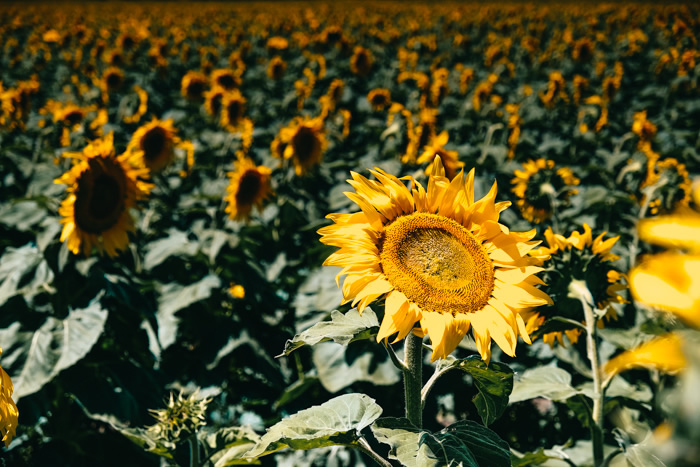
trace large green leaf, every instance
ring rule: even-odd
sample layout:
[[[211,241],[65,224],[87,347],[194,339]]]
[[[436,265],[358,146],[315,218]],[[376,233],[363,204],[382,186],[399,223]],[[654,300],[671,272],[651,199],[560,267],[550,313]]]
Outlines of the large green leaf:
[[[330,342],[326,342],[314,346],[312,359],[321,383],[327,391],[334,393],[358,381],[366,381],[378,385],[392,385],[398,383],[401,378],[400,373],[388,357],[382,346],[375,344],[373,349],[360,352],[351,359],[348,357],[349,348]]]
[[[438,465],[443,466],[479,467],[478,462],[465,443],[453,434],[440,432],[435,434],[428,432],[424,432],[421,437],[420,444],[426,444],[436,456]]]
[[[210,274],[206,276],[199,281],[188,286],[184,286],[174,283],[165,284],[158,287],[160,295],[158,299],[158,311],[156,316],[158,324],[158,338],[162,349],[169,347],[176,339],[179,320],[175,315],[178,311],[210,296],[212,289],[217,288],[221,286],[221,281],[218,276]]]
[[[378,419],[372,424],[371,429],[377,440],[392,447],[389,454],[390,459],[398,460],[403,465],[409,467],[429,467],[437,465],[437,459],[435,455],[425,443],[421,444],[420,441],[424,432],[416,427],[406,418],[399,418],[387,417]]]
[[[462,420],[451,425],[441,431],[441,433],[450,434],[455,436],[467,446],[480,466],[497,467],[510,467],[510,448],[507,442],[501,439],[495,432],[484,426],[476,422],[469,420]]]
[[[295,350],[305,345],[313,345],[322,342],[332,340],[337,343],[345,345],[358,340],[368,339],[377,334],[379,323],[376,315],[370,308],[366,308],[361,315],[355,308],[344,314],[336,310],[331,313],[331,321],[326,321],[318,323],[305,331],[297,335],[292,339],[287,341],[284,351],[281,355],[288,355]]]
[[[149,270],[160,264],[171,256],[177,255],[192,256],[199,250],[199,243],[189,240],[187,233],[171,228],[168,232],[168,236],[164,238],[153,241],[146,246],[146,252],[144,260],[144,269]]]
[[[10,298],[18,294],[22,294],[29,304],[37,293],[47,290],[54,277],[53,273],[37,247],[30,244],[17,248],[8,247],[0,259],[0,307]]]
[[[513,371],[505,364],[498,362],[492,362],[488,365],[477,356],[470,356],[462,361],[450,356],[439,361],[436,371],[444,372],[453,369],[459,369],[471,375],[478,392],[473,401],[484,424],[489,425],[501,416],[508,404],[510,394],[513,389]]]
[[[200,443],[205,447],[206,452],[210,453],[209,460],[217,467],[230,465],[251,464],[250,460],[242,456],[259,442],[260,436],[248,427],[225,427],[214,431],[206,428],[201,431],[198,436]]]
[[[245,455],[249,458],[255,458],[266,455],[287,447],[294,449],[310,449],[334,445],[351,445],[356,444],[359,438],[359,432],[369,425],[381,415],[382,409],[374,400],[363,394],[352,393],[336,397],[320,405],[303,410],[285,419],[268,429],[256,446]]]
[[[88,307],[71,311],[66,319],[62,320],[50,317],[35,331],[23,331],[18,327],[14,327],[15,332],[0,332],[0,345],[10,357],[15,400],[34,393],[38,391],[62,371],[76,364],[90,351],[102,334],[108,313],[99,303],[100,295],[93,300]]]
[[[532,399],[538,397],[542,397],[556,401],[562,401],[581,393],[571,385],[571,376],[567,371],[557,367],[549,366],[543,366],[536,368],[527,370],[515,381],[512,393],[510,395],[510,403]]]

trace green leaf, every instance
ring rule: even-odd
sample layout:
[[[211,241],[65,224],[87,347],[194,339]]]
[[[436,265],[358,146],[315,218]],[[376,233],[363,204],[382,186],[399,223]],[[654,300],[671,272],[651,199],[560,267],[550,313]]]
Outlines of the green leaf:
[[[382,409],[374,400],[363,394],[352,393],[340,396],[332,399],[319,406],[315,406],[301,411],[285,419],[268,429],[255,447],[245,455],[249,458],[255,458],[263,456],[287,447],[294,449],[310,449],[327,446],[338,445],[350,445],[357,444],[360,431],[369,425],[380,416]]]
[[[153,241],[146,246],[146,253],[144,259],[144,269],[149,270],[160,264],[171,256],[178,255],[193,256],[198,251],[199,247],[198,243],[193,241],[189,240],[187,233],[173,228],[168,230],[168,237]]]
[[[292,339],[287,341],[284,351],[280,356],[288,356],[295,350],[305,345],[314,345],[321,342],[332,340],[337,343],[342,345],[346,345],[357,340],[368,339],[376,335],[379,327],[379,323],[376,314],[369,308],[365,308],[364,312],[360,315],[357,309],[352,309],[344,314],[336,310],[331,313],[331,321],[326,321],[318,323],[305,331],[297,335]]]
[[[253,447],[260,440],[260,436],[249,427],[241,426],[243,427],[226,427],[215,430],[210,429],[206,427],[200,431],[198,437],[201,444],[206,447],[207,452],[212,453],[209,458],[210,462],[214,463],[215,467],[243,464],[251,464],[250,460],[243,458],[243,455]]]
[[[447,434],[452,434],[462,441],[469,449],[480,466],[499,467],[510,467],[510,448],[507,442],[501,439],[495,432],[484,426],[476,422],[469,420],[463,420],[453,424],[441,431]]]
[[[158,338],[162,349],[169,347],[176,339],[179,319],[175,316],[176,312],[210,296],[212,290],[221,286],[221,282],[220,277],[210,274],[199,281],[188,286],[172,283],[158,286],[159,295],[158,302],[158,311],[156,316],[158,324]]]
[[[165,444],[160,441],[155,439],[148,430],[141,428],[129,428],[117,425],[113,425],[117,430],[129,440],[144,450],[169,459],[173,459],[173,452],[177,449],[175,445],[171,443]]]
[[[544,449],[540,447],[540,449],[534,452],[528,452],[521,456],[516,456],[514,453],[511,457],[511,465],[514,467],[524,467],[532,465],[540,465],[549,460],[554,459],[561,459],[558,457],[554,457],[546,454]]]
[[[358,381],[370,382],[376,385],[392,385],[398,383],[401,378],[400,373],[391,361],[381,345],[374,344],[372,349],[362,352],[358,352],[349,363],[348,348],[331,342],[325,342],[314,347],[312,357],[320,382],[327,391],[334,393]]]
[[[577,418],[584,428],[590,428],[592,421],[592,412],[587,398],[580,394],[569,398],[566,401],[567,406],[573,411]]]
[[[459,369],[471,375],[478,392],[473,401],[484,424],[489,425],[501,416],[508,404],[510,394],[513,389],[513,371],[505,364],[498,362],[492,362],[488,365],[476,355],[460,360],[450,357],[439,361],[436,371],[444,372],[452,368]]]
[[[90,304],[87,308],[72,310],[66,319],[62,320],[50,317],[35,332],[22,332],[16,327],[17,332],[0,332],[0,346],[6,351],[6,355],[12,355],[12,364],[10,370],[14,384],[14,398],[17,400],[38,391],[62,371],[76,364],[90,351],[102,334],[108,313],[100,304],[101,293]]]
[[[53,281],[54,275],[41,253],[36,246],[28,244],[18,248],[8,247],[0,259],[0,306],[5,304],[7,300],[18,294],[22,294],[29,304],[37,293],[48,290],[48,285]]]
[[[437,457],[439,465],[467,467],[479,467],[478,462],[465,443],[456,436],[450,433],[444,433],[442,432],[435,434],[424,432],[421,437],[420,444],[426,444]]]
[[[510,403],[514,403],[539,397],[543,397],[551,400],[560,402],[580,393],[580,392],[571,385],[571,375],[565,370],[551,366],[543,366],[537,368],[526,370],[514,383],[513,390],[510,396]]]
[[[409,467],[429,467],[437,465],[437,459],[435,455],[425,443],[421,444],[420,441],[424,432],[416,427],[406,418],[399,418],[388,417],[378,419],[372,424],[371,429],[378,441],[387,444],[391,447],[389,454],[390,459],[398,460],[403,465]]]

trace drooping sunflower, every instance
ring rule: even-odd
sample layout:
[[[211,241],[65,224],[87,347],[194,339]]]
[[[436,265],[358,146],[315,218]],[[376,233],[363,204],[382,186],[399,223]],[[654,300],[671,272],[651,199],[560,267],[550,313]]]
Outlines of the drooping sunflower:
[[[225,210],[232,219],[249,219],[253,206],[260,212],[262,209],[263,203],[272,192],[270,181],[271,170],[264,165],[256,166],[254,162],[248,158],[239,158],[235,164],[234,171],[228,172],[229,180],[229,184],[226,191],[226,198],[227,206]]]
[[[137,201],[145,198],[151,190],[152,185],[144,181],[149,175],[148,169],[142,166],[134,156],[127,152],[119,156],[115,154],[112,132],[104,138],[93,141],[85,147],[81,153],[66,153],[65,157],[72,157],[74,161],[73,167],[54,182],[68,185],[68,195],[59,208],[63,228],[60,239],[67,242],[69,250],[75,254],[82,252],[87,257],[96,246],[100,254],[106,253],[111,257],[117,256],[117,251],[125,249],[129,242],[127,232],[135,230],[129,210],[136,206]]]
[[[275,56],[269,61],[266,73],[269,78],[276,81],[280,80],[283,76],[285,72],[287,67],[287,63],[279,56]]]
[[[516,203],[525,219],[535,223],[539,223],[550,218],[557,204],[567,205],[570,195],[576,194],[577,190],[569,187],[580,184],[580,180],[574,176],[570,168],[563,167],[556,169],[554,161],[543,159],[534,160],[523,163],[524,170],[515,170],[514,177],[511,182],[514,186],[511,191],[519,198]]]
[[[189,70],[183,77],[181,83],[181,92],[182,96],[190,100],[196,100],[201,99],[207,88],[207,77],[202,73],[197,71]]]
[[[284,151],[284,160],[292,159],[296,174],[300,176],[304,174],[312,167],[320,163],[324,151],[327,145],[324,128],[324,124],[323,120],[319,118],[297,117],[286,127],[280,130],[279,138],[281,143],[286,144]]]
[[[361,46],[357,46],[354,48],[354,52],[350,60],[350,68],[353,73],[360,76],[366,76],[370,72],[373,62],[372,54],[371,51]]]
[[[451,151],[443,149],[449,138],[447,131],[443,131],[431,140],[429,144],[425,146],[423,154],[417,158],[417,164],[429,163],[425,170],[426,174],[430,174],[434,165],[439,158],[444,166],[447,178],[451,180],[457,175],[457,171],[463,169],[464,163],[459,160],[457,151]]]
[[[617,293],[627,288],[621,281],[624,277],[612,263],[620,258],[610,252],[620,236],[603,240],[606,231],[593,239],[591,227],[584,223],[583,232],[575,231],[567,238],[553,232],[550,226],[544,233],[548,245],[533,250],[532,254],[540,261],[548,260],[549,267],[544,274],[544,280],[548,287],[548,292],[554,300],[555,305],[543,307],[536,311],[532,310],[522,313],[527,321],[527,331],[531,333],[537,330],[546,323],[549,318],[560,315],[573,321],[583,322],[584,313],[579,301],[571,297],[569,292],[572,281],[577,280],[584,281],[593,298],[598,309],[604,311],[606,319],[615,319],[617,315],[613,303],[626,303],[625,299]],[[563,335],[567,336],[570,342],[576,343],[582,331],[578,326],[562,331],[543,333],[543,341],[552,345],[557,341],[564,346]],[[597,326],[603,326],[603,321],[599,320]]]
[[[174,128],[172,119],[163,121],[154,117],[152,121],[138,128],[133,134],[128,146],[127,151],[139,158],[144,166],[153,172],[158,172],[162,170],[172,162],[175,156],[175,148],[182,147],[188,150],[187,162],[188,167],[193,166],[193,156],[190,145],[180,139],[177,135],[177,130]]]
[[[220,119],[221,126],[234,133],[240,125],[244,117],[246,99],[245,99],[237,88],[224,94],[222,101],[222,107]]]
[[[384,88],[378,88],[372,90],[368,93],[367,98],[373,110],[378,111],[384,110],[387,106],[391,104],[391,95],[389,90]]]
[[[335,223],[318,231],[324,244],[341,247],[323,263],[344,268],[338,276],[346,275],[342,287],[344,302],[351,302],[361,311],[374,300],[385,296],[385,313],[377,338],[378,342],[396,334],[395,342],[406,337],[420,321],[419,335],[429,335],[433,345],[432,361],[451,354],[471,327],[479,353],[486,362],[490,360],[492,338],[507,355],[514,355],[518,335],[530,343],[520,311],[552,302],[550,297],[536,286],[543,283],[535,274],[542,270],[528,254],[538,243],[531,240],[536,231],[518,233],[510,231],[498,222],[500,212],[510,206],[509,202],[495,202],[497,188],[495,183],[484,198],[474,201],[474,169],[465,179],[462,172],[451,181],[447,179],[441,161],[437,158],[426,189],[411,177],[407,177],[411,184],[410,189],[398,178],[379,169],[370,172],[377,180],[370,180],[356,173],[348,181],[356,191],[346,195],[362,209],[352,214],[335,213],[328,216]]]
[[[0,434],[6,447],[8,447],[16,433],[16,429],[18,425],[18,410],[16,405],[12,398],[13,390],[13,385],[9,376],[0,365]],[[2,354],[2,348],[0,348],[0,357]]]

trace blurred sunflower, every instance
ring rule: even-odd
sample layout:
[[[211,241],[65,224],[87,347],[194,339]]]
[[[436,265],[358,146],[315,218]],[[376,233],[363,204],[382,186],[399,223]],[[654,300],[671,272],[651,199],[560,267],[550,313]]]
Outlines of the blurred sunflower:
[[[114,91],[118,90],[122,87],[124,80],[124,74],[122,70],[116,67],[111,67],[106,69],[103,73],[101,78],[99,82],[99,86],[103,93],[106,95]]]
[[[387,106],[391,104],[391,95],[389,90],[385,88],[378,88],[372,90],[368,93],[367,98],[373,110],[378,111],[384,110]]]
[[[15,435],[18,424],[18,410],[16,405],[12,398],[13,390],[13,385],[9,376],[0,365],[0,433],[2,436],[2,440],[7,448]],[[2,356],[2,348],[0,348],[0,356]]]
[[[267,71],[267,76],[271,79],[276,81],[280,80],[283,76],[285,72],[287,67],[287,63],[279,56],[274,56],[268,63]]]
[[[474,170],[465,178],[461,173],[451,182],[446,178],[441,162],[437,158],[426,189],[410,176],[410,189],[399,179],[379,169],[370,172],[377,180],[370,180],[354,172],[349,182],[357,192],[346,194],[362,210],[351,214],[335,213],[328,216],[335,223],[319,230],[322,243],[339,247],[323,264],[344,267],[338,276],[346,275],[342,288],[344,302],[351,301],[361,311],[374,300],[385,296],[385,313],[377,338],[378,342],[397,333],[395,342],[406,337],[420,320],[419,335],[429,335],[433,344],[432,361],[451,354],[471,327],[479,354],[488,363],[492,338],[507,355],[514,355],[518,335],[530,343],[520,311],[552,302],[549,296],[535,286],[543,282],[533,274],[543,271],[527,253],[538,244],[530,241],[536,232],[515,233],[498,223],[499,213],[509,206],[509,202],[494,203],[497,190],[495,182],[487,195],[479,201],[474,200]]]
[[[647,176],[642,183],[640,188],[656,186],[651,200],[649,200],[649,210],[651,214],[656,214],[660,212],[670,212],[676,208],[688,206],[691,198],[692,184],[687,170],[685,164],[680,163],[674,158],[667,158],[660,161],[654,157],[650,157],[647,166]]]
[[[135,230],[129,210],[136,206],[137,201],[146,198],[152,186],[143,180],[149,177],[149,172],[129,152],[116,157],[113,142],[112,132],[104,138],[93,141],[85,147],[81,153],[64,153],[64,156],[73,158],[73,167],[54,182],[68,186],[68,195],[59,208],[63,228],[60,239],[67,242],[69,250],[75,254],[82,252],[87,257],[96,246],[100,254],[106,253],[111,257],[117,256],[117,250],[124,250],[129,242],[127,232]]]
[[[229,184],[226,191],[226,195],[225,199],[227,203],[225,210],[232,219],[249,219],[253,206],[260,212],[266,198],[272,193],[271,184],[271,170],[263,165],[256,166],[254,162],[247,158],[239,158],[234,165],[234,171],[228,173],[229,179]]]
[[[207,78],[203,73],[191,70],[183,76],[181,83],[181,92],[182,96],[188,99],[193,100],[201,99],[207,88]]]
[[[225,93],[222,100],[222,107],[220,119],[221,126],[234,133],[240,125],[244,117],[245,104],[247,100],[243,97],[238,89],[233,90]]]
[[[373,62],[372,54],[371,51],[361,46],[355,46],[353,54],[350,60],[350,68],[353,73],[360,76],[366,76],[370,72]]]
[[[424,151],[417,159],[417,164],[429,163],[425,170],[426,175],[433,172],[433,165],[437,163],[438,158],[444,166],[445,172],[448,179],[452,180],[463,167],[464,163],[460,162],[457,151],[449,151],[444,149],[444,145],[448,143],[449,137],[447,131],[443,131],[431,140],[429,144],[425,146]]]
[[[228,91],[232,90],[237,87],[241,84],[240,76],[235,73],[231,70],[227,69],[217,69],[212,71],[210,76],[211,84],[211,88],[219,87],[224,89]]]
[[[215,116],[220,114],[221,108],[221,104],[225,93],[225,89],[221,87],[214,87],[204,93],[205,103],[205,110],[211,115]]]
[[[267,41],[266,46],[268,50],[274,53],[278,53],[287,49],[289,45],[289,41],[285,38],[281,36],[272,36]]]
[[[148,168],[151,172],[158,172],[162,170],[172,162],[175,156],[174,149],[180,147],[188,150],[187,164],[190,168],[193,164],[193,156],[191,153],[191,148],[179,138],[171,120],[162,121],[154,117],[152,121],[140,127],[134,132],[126,150],[141,160],[143,165]]]
[[[519,198],[516,202],[524,218],[532,222],[537,223],[550,219],[557,204],[567,204],[570,195],[577,194],[577,190],[568,188],[579,184],[580,180],[572,174],[571,169],[564,167],[556,169],[554,161],[543,159],[534,160],[523,163],[524,170],[515,170],[514,177],[511,181],[514,186],[511,191]]]
[[[297,117],[286,127],[281,129],[279,136],[280,142],[286,144],[283,155],[285,160],[292,159],[295,169],[296,175],[303,175],[312,167],[320,163],[324,151],[327,145],[324,128],[324,123],[322,119],[318,118]]]
[[[620,282],[624,276],[611,263],[620,258],[609,252],[618,240],[619,236],[603,240],[605,232],[593,238],[591,229],[587,224],[583,224],[583,233],[574,230],[568,238],[554,233],[549,226],[544,234],[549,246],[536,248],[531,254],[541,262],[548,259],[549,266],[544,275],[544,280],[554,301],[554,305],[541,308],[537,311],[526,311],[522,314],[527,321],[527,332],[532,333],[547,323],[548,319],[556,316],[579,322],[583,321],[584,313],[579,300],[571,297],[569,292],[572,281],[577,280],[584,281],[593,298],[597,309],[605,311],[605,319],[617,319],[616,311],[612,303],[627,303],[618,293],[628,287]],[[555,340],[564,346],[563,335],[567,336],[570,342],[576,343],[582,331],[580,327],[571,326],[567,329],[543,333],[543,341],[553,346]],[[603,320],[598,320],[598,327],[603,326]]]

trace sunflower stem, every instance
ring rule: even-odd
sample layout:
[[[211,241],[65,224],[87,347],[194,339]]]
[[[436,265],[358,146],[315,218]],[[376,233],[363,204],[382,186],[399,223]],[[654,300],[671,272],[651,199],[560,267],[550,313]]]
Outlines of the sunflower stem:
[[[422,428],[422,402],[421,398],[422,384],[422,339],[410,332],[405,339],[405,353],[404,360],[405,368],[403,372],[405,389],[405,412],[406,416],[413,425],[419,428]]]
[[[196,433],[191,436],[188,439],[190,451],[190,467],[200,467],[199,454],[199,445]]]
[[[595,313],[588,301],[582,298],[581,301],[584,311],[586,326],[586,335],[587,351],[588,357],[591,363],[591,369],[593,377],[593,400],[591,432],[594,462],[594,466],[601,466],[604,460],[603,443],[603,411],[604,389],[602,384],[597,343],[597,330]]]
[[[378,464],[384,467],[390,467],[393,465],[388,461],[375,452],[365,438],[359,438],[359,449],[370,457]]]

